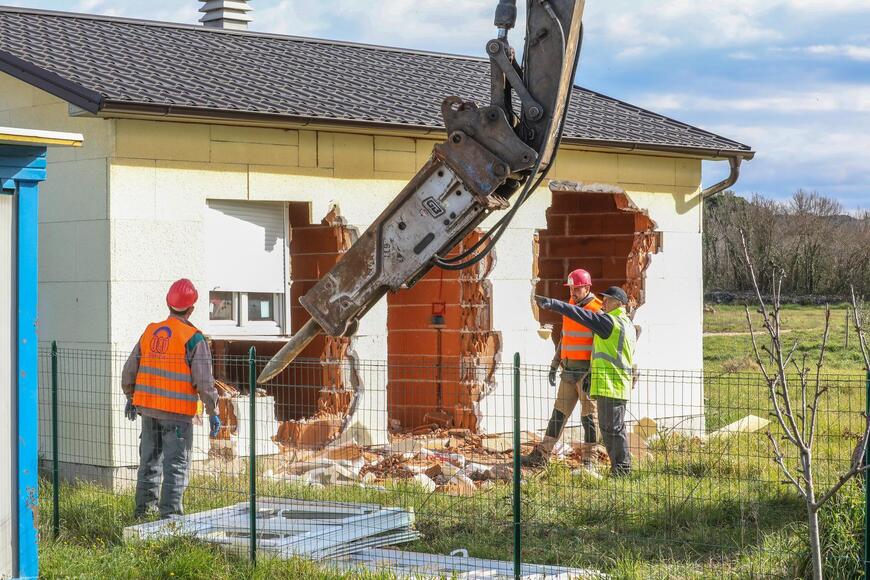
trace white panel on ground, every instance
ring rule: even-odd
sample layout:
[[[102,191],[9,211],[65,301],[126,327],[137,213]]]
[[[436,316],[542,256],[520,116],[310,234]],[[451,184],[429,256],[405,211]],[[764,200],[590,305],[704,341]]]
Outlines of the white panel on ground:
[[[418,539],[419,533],[411,529],[414,519],[412,512],[398,508],[383,507],[379,505],[284,499],[264,499],[257,502],[257,549],[281,558],[302,555],[317,559],[346,554],[366,548],[383,546]],[[152,539],[179,536],[192,537],[217,544],[233,551],[245,552],[249,549],[250,533],[250,512],[248,502],[232,506],[133,526],[124,529],[124,538]]]
[[[475,558],[464,556],[430,554],[387,549],[369,549],[331,561],[329,565],[348,572],[357,571],[361,568],[373,571],[386,571],[398,578],[448,578],[506,580],[515,578],[513,562]],[[561,580],[599,578],[606,578],[601,572],[583,569],[529,564],[522,564],[521,569],[521,578],[528,580],[535,579]]]
[[[285,225],[286,204],[279,202],[227,201],[209,200],[205,218],[206,278],[209,290],[273,293],[285,293],[285,272],[287,268]]]
[[[14,270],[16,266],[15,229],[15,197],[3,191],[0,195],[0,407],[3,411],[0,429],[0,578],[8,578],[13,576],[13,548],[15,507],[18,500],[12,489],[17,489],[17,470],[14,464],[13,443],[18,437],[12,434],[17,431],[17,424],[15,420],[13,390],[16,384],[14,378],[13,363],[15,355],[15,343],[13,335],[16,329],[13,323],[15,280]]]

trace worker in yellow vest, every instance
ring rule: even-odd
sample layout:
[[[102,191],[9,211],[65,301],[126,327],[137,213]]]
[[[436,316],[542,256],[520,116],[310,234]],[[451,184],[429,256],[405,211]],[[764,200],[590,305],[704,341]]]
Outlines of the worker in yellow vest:
[[[564,302],[541,296],[534,297],[540,307],[557,312],[587,327],[594,334],[591,364],[591,396],[597,403],[599,425],[611,464],[611,471],[614,476],[628,475],[631,470],[631,460],[625,423],[625,415],[633,384],[633,360],[637,338],[637,331],[627,313],[628,297],[623,289],[614,286],[601,293],[603,303],[599,313]]]
[[[156,509],[162,517],[183,513],[182,497],[187,486],[193,443],[193,417],[198,414],[200,400],[209,417],[210,436],[216,436],[221,425],[216,408],[218,397],[214,384],[212,359],[210,349],[201,332],[188,320],[198,298],[198,293],[190,279],[180,279],[171,286],[166,298],[169,314],[168,319],[148,325],[126,361],[122,374],[122,387],[127,398],[125,416],[134,421],[141,415],[140,457],[135,498],[135,517],[141,517]]]
[[[594,448],[597,441],[597,411],[595,402],[590,396],[590,363],[593,347],[593,334],[588,328],[569,317],[563,315],[561,339],[552,362],[548,378],[551,387],[556,385],[556,374],[561,366],[560,382],[556,401],[543,439],[530,454],[523,457],[522,461],[525,466],[538,467],[546,464],[567,423],[579,399],[581,406],[581,422],[583,429],[583,461],[586,466],[592,466],[595,462]],[[576,269],[570,273],[565,286],[569,288],[570,304],[596,313],[602,306],[602,301],[591,292],[592,279],[590,273],[583,269]]]

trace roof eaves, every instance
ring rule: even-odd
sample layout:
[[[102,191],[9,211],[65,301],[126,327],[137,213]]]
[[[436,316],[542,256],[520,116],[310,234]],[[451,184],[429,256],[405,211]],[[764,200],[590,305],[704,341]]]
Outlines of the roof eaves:
[[[103,97],[100,93],[84,87],[50,71],[40,68],[5,51],[0,51],[0,71],[47,92],[92,113],[98,113],[103,102]]]
[[[101,110],[102,115],[110,116],[114,114],[127,115],[141,115],[151,117],[195,118],[204,120],[275,123],[280,122],[303,126],[313,125],[322,126],[338,126],[374,129],[417,131],[429,134],[437,134],[446,133],[444,127],[402,123],[394,123],[335,117],[313,117],[295,116],[278,113],[268,113],[163,104],[106,100]],[[700,157],[706,159],[717,159],[738,157],[749,160],[756,154],[748,147],[741,144],[741,148],[728,149],[722,148],[703,148],[640,143],[631,141],[621,141],[564,137],[563,142],[567,144],[642,152],[652,152],[673,153]]]
[[[747,146],[732,149],[724,148],[707,148],[684,146],[643,143],[632,141],[621,141],[568,137],[563,137],[562,142],[566,144],[614,149],[620,149],[639,152],[653,152],[672,153],[712,160],[738,157],[750,161],[757,153]]]

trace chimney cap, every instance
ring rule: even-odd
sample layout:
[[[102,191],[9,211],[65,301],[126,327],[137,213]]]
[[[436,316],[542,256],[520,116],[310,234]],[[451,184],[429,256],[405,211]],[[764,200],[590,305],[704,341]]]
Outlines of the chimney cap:
[[[253,9],[247,4],[247,0],[198,0],[204,4],[199,11],[205,14],[198,20],[208,27],[242,30],[246,30],[249,22],[253,20],[251,16],[246,13]]]

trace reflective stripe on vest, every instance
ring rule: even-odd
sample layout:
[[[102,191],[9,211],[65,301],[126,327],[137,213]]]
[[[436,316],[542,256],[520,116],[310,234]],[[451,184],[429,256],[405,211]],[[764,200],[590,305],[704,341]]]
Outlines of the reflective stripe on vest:
[[[621,307],[608,313],[614,323],[614,328],[610,336],[606,340],[595,335],[591,367],[592,372],[591,383],[591,396],[599,396],[625,400],[629,399],[632,384],[633,364],[633,357],[636,340],[636,331],[632,322],[625,313]]]
[[[140,340],[140,358],[133,400],[135,406],[188,416],[194,416],[197,412],[199,398],[192,381],[191,369],[187,360],[186,345],[198,331],[195,327],[178,318],[172,317],[162,322],[151,324],[147,327]]]
[[[593,349],[593,334],[588,328],[581,324],[566,316],[562,316],[562,325],[561,358],[572,360],[590,360]],[[596,312],[601,309],[602,303],[596,296],[582,308]],[[570,304],[575,304],[574,300],[570,299]]]

